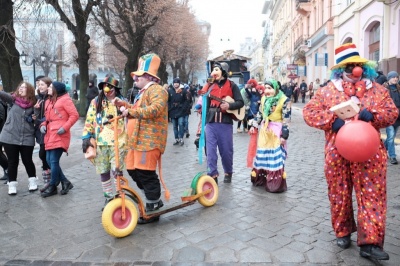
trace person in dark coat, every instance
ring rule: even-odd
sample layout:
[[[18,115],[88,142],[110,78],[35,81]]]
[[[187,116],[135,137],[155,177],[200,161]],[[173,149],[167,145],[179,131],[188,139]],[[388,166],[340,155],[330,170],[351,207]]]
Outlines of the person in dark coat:
[[[94,85],[94,81],[92,80],[90,80],[89,83],[89,87],[87,89],[86,100],[87,98],[86,113],[88,109],[91,102],[95,97],[99,95],[99,91],[97,87]]]
[[[181,84],[179,78],[175,78],[173,81],[173,88],[169,90],[168,103],[169,108],[168,113],[169,117],[170,117],[173,124],[174,131],[175,141],[173,145],[178,145],[183,146],[184,144],[183,138],[185,131],[185,123],[184,119],[187,114],[187,111],[191,104],[188,100],[186,96],[187,92],[184,88],[183,84]]]
[[[378,75],[377,79],[376,77],[376,82],[382,85],[386,82],[388,81],[387,77],[384,75],[382,71],[377,71]]]

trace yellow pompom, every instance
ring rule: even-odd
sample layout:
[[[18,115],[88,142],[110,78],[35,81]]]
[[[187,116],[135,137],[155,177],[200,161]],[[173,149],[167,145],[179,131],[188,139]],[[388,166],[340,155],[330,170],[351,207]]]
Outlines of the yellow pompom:
[[[252,171],[251,174],[252,177],[256,177],[256,172],[254,171]]]
[[[285,179],[286,179],[287,175],[286,176],[286,172],[283,172],[282,178]]]

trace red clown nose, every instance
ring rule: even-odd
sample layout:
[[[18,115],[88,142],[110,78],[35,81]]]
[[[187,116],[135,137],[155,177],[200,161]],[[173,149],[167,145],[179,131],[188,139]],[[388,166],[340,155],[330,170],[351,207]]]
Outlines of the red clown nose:
[[[352,71],[352,75],[355,77],[361,77],[363,72],[363,69],[361,67],[357,66],[355,67],[354,67]]]

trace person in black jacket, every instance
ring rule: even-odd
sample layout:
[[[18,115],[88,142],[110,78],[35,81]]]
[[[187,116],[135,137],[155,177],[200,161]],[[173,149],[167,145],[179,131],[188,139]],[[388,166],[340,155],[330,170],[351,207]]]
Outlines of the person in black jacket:
[[[46,153],[44,141],[44,134],[40,130],[40,124],[46,120],[44,115],[45,111],[45,102],[48,97],[48,89],[52,83],[52,79],[48,77],[43,77],[38,80],[37,87],[37,95],[36,93],[37,102],[34,107],[37,115],[34,115],[35,135],[36,141],[39,145],[39,157],[42,162],[42,175],[44,186],[40,189],[40,193],[46,190],[49,184],[51,177],[51,170],[49,165],[46,159]]]
[[[4,174],[1,178],[0,176],[0,180],[5,180],[5,185],[8,181],[8,160],[6,156],[3,151],[3,146],[1,142],[0,144],[0,165],[3,169],[4,170]],[[4,124],[6,120],[7,114],[7,109],[8,107],[6,103],[4,103],[0,98],[0,132],[2,131]]]
[[[91,80],[89,81],[89,85],[87,89],[86,100],[87,98],[86,113],[88,109],[91,102],[95,97],[99,95],[99,91],[97,87],[95,85],[94,87],[94,82],[95,81]]]
[[[183,138],[185,131],[185,123],[184,119],[186,115],[188,108],[190,108],[190,104],[186,96],[187,91],[184,88],[183,84],[181,84],[179,78],[175,78],[173,81],[173,87],[169,90],[168,103],[169,108],[168,113],[173,125],[175,140],[174,145],[178,145],[183,146],[184,144]]]

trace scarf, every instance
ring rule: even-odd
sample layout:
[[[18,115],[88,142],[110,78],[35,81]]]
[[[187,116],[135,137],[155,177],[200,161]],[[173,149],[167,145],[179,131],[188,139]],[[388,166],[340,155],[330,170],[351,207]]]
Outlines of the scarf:
[[[33,106],[33,104],[29,101],[25,99],[20,97],[16,97],[15,100],[15,104],[19,106],[24,109],[27,109]]]
[[[263,113],[263,117],[266,118],[270,115],[270,113],[271,107],[275,105],[282,96],[284,96],[284,94],[281,90],[277,90],[279,91],[278,94],[272,97],[269,97],[265,99],[264,103],[264,107],[262,111]]]

